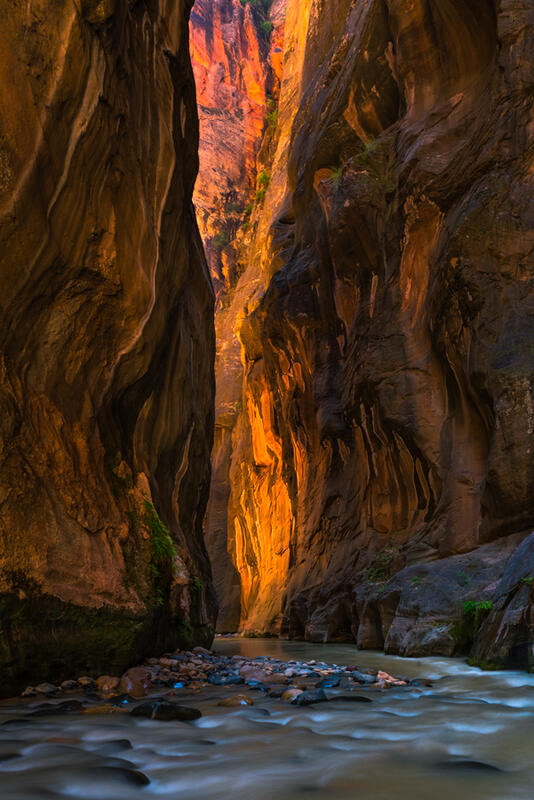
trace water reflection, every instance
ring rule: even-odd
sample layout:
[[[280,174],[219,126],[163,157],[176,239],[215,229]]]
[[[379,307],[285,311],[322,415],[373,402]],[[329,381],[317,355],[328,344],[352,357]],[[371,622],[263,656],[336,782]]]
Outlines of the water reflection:
[[[216,704],[229,691],[218,686],[191,698],[184,689],[184,702],[200,708],[204,716],[195,723],[155,722],[119,714],[105,717],[74,715],[26,718],[29,701],[0,705],[0,729],[0,780],[3,800],[78,798],[85,800],[174,800],[194,796],[195,800],[295,800],[308,797],[323,800],[391,800],[408,798],[415,800],[472,800],[532,798],[534,793],[533,732],[534,678],[526,674],[505,672],[483,673],[454,659],[404,659],[357,651],[354,647],[265,640],[220,639],[215,648],[226,655],[241,653],[249,657],[268,655],[287,659],[323,661],[379,669],[409,678],[432,678],[432,684],[378,692],[368,689],[372,704],[339,702],[298,709],[251,691],[255,706],[224,709]],[[143,786],[143,774],[151,781]]]

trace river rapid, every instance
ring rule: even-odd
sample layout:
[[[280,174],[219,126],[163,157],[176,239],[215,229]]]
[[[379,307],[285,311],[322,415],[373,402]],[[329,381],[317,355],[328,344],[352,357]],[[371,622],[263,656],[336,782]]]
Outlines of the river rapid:
[[[179,702],[199,708],[203,717],[191,723],[154,721],[119,713],[104,716],[73,713],[57,716],[27,716],[30,709],[40,705],[36,699],[3,701],[0,705],[0,795],[3,800],[58,800],[65,797],[86,800],[242,800],[401,800],[499,800],[534,798],[534,676],[517,672],[482,672],[457,659],[403,659],[357,649],[350,645],[324,645],[266,639],[218,638],[213,648],[224,655],[319,661],[376,670],[411,679],[421,678],[421,685],[368,691],[371,703],[332,702],[298,708],[244,687],[255,705],[240,707],[220,707],[218,702],[229,694],[226,687],[213,686],[196,694],[184,693]]]

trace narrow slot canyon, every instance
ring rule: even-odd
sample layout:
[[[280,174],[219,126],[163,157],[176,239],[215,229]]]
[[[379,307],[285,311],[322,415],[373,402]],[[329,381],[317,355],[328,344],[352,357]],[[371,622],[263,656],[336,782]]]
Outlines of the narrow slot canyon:
[[[205,534],[219,606],[218,632],[290,637],[315,642],[349,642],[403,656],[468,655],[478,663],[531,668],[530,592],[507,591],[525,576],[511,573],[514,552],[530,552],[534,510],[530,488],[531,373],[529,349],[523,345],[531,336],[530,273],[532,238],[530,155],[511,130],[527,131],[532,105],[507,107],[505,46],[526,48],[525,31],[513,35],[491,2],[335,2],[330,8],[281,0],[269,4],[198,0],[192,12],[191,41],[200,117],[200,171],[194,198],[216,295],[215,320],[217,334],[215,440]],[[473,638],[463,635],[463,607],[470,602],[492,605]]]
[[[194,795],[200,800],[353,800],[421,800],[531,798],[534,643],[534,0],[0,0],[0,312],[0,777],[4,800],[176,800]]]

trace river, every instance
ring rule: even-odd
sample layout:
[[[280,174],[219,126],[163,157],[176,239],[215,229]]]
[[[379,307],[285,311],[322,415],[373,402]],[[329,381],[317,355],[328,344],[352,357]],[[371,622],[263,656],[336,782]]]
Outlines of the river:
[[[74,714],[28,717],[28,710],[38,705],[35,698],[0,703],[0,795],[3,800],[58,800],[63,797],[90,800],[301,800],[418,800],[503,800],[534,797],[534,676],[517,672],[481,672],[459,660],[435,658],[403,659],[355,649],[352,645],[323,645],[267,639],[222,639],[217,639],[213,648],[226,655],[267,656],[304,661],[312,659],[339,664],[356,664],[363,669],[382,669],[394,675],[423,679],[421,685],[369,692],[372,703],[327,703],[302,709],[251,692],[255,705],[242,708],[224,708],[216,705],[222,693],[217,686],[182,701],[202,710],[202,718],[192,723],[150,721],[119,713],[105,716]],[[147,786],[137,786],[134,770],[138,770],[151,781]]]

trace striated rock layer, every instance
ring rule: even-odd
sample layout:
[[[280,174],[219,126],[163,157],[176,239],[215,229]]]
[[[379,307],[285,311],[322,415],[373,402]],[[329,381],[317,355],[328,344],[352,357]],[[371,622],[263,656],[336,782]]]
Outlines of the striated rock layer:
[[[282,66],[284,14],[286,0],[275,0],[267,10],[264,4],[244,4],[239,0],[197,0],[191,15],[191,53],[197,88],[200,122],[200,167],[194,198],[201,232],[216,293],[216,321],[217,343],[216,368],[217,386],[211,490],[205,527],[206,544],[211,558],[214,582],[219,602],[218,630],[225,632],[238,630],[240,617],[240,579],[229,554],[227,543],[227,512],[229,496],[229,471],[232,452],[232,433],[241,404],[243,371],[236,327],[251,288],[244,284],[237,288],[238,282],[247,265],[265,189],[266,162],[277,119],[276,103]]]
[[[17,3],[6,8],[0,38],[2,62],[0,81],[0,552],[0,664],[3,691],[29,681],[86,671],[119,670],[148,651],[211,639],[215,613],[209,566],[202,539],[202,521],[209,488],[209,454],[212,437],[213,294],[191,203],[197,167],[198,124],[188,46],[189,0],[130,3],[125,0]]]
[[[518,568],[516,550],[534,526],[534,349],[534,17],[528,0],[414,0],[305,0],[289,0],[286,14],[284,66],[270,180],[246,270],[235,289],[243,310],[238,322],[244,368],[242,410],[233,432],[227,540],[241,583],[241,629],[318,640],[354,639],[359,645],[407,655],[469,651],[477,661],[531,667],[534,638],[531,573]]]

